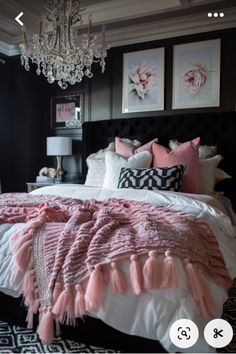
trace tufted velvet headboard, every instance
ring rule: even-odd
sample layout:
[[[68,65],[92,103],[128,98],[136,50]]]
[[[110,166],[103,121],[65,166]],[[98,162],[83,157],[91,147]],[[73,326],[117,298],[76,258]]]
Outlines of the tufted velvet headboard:
[[[213,113],[180,114],[165,116],[117,119],[92,122],[85,122],[83,125],[83,155],[82,168],[83,178],[85,179],[87,171],[86,158],[89,154],[107,146],[110,141],[116,136],[137,138],[144,143],[156,137],[158,138],[160,144],[168,146],[168,140],[174,138],[180,141],[185,141],[201,136],[201,145],[218,145],[218,152],[224,156],[224,160],[220,162],[220,167],[222,168],[234,178],[217,184],[217,189],[224,191],[226,195],[230,198],[236,211],[236,190],[235,186],[236,176],[236,112],[219,112]]]

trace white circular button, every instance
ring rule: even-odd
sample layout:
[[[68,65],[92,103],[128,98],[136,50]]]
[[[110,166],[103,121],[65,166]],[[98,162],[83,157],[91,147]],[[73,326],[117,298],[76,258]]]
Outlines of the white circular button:
[[[197,342],[199,334],[198,328],[194,322],[188,319],[182,319],[175,321],[171,326],[169,333],[170,338],[173,344],[180,348],[188,348],[192,346]]]
[[[230,324],[226,321],[222,319],[214,319],[207,323],[204,330],[204,336],[207,343],[214,348],[221,348],[227,346],[231,341],[233,337],[233,330]]]

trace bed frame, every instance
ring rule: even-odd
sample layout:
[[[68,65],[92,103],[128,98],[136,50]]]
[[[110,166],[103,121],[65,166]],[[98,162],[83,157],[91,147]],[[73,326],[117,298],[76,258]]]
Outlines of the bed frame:
[[[218,152],[224,156],[224,160],[219,165],[228,172],[233,178],[218,184],[218,189],[224,191],[226,195],[230,198],[236,211],[236,190],[233,185],[233,182],[236,177],[236,112],[218,113],[211,113],[183,114],[167,116],[132,118],[99,121],[95,122],[85,122],[83,125],[83,150],[82,169],[84,181],[87,173],[86,158],[89,154],[107,146],[110,141],[114,139],[115,136],[136,138],[145,143],[153,138],[158,137],[160,143],[167,146],[169,139],[175,138],[182,142],[200,136],[202,145],[218,145]],[[81,342],[115,349],[125,352],[165,352],[164,348],[156,341],[134,336],[124,334],[108,326],[101,321],[88,316],[83,320],[78,320],[76,328],[66,326],[62,326],[62,336],[69,339],[73,339]],[[0,293],[0,320],[6,320],[12,323],[25,326],[26,311],[23,307],[21,298],[16,299]]]

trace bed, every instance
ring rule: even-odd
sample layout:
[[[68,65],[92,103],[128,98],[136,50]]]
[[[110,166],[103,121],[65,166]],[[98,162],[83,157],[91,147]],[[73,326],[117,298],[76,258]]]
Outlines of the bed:
[[[197,136],[201,136],[201,144],[217,145],[219,151],[224,157],[221,166],[234,178],[217,183],[217,188],[230,199],[234,207],[236,206],[236,193],[233,187],[233,181],[236,175],[236,168],[233,162],[236,150],[234,135],[236,131],[236,112],[192,114],[152,117],[119,119],[106,121],[90,122],[84,123],[83,130],[83,175],[84,181],[87,173],[86,157],[91,154],[107,146],[109,142],[117,136],[127,138],[141,139],[143,143],[157,137],[162,144],[167,146],[169,139],[175,138],[182,142],[193,139]],[[84,321],[80,320],[78,325],[75,329],[69,326],[62,326],[62,334],[70,337],[74,336],[82,341],[119,349],[128,352],[162,352],[179,350],[169,342],[167,330],[170,321],[167,317],[162,319],[162,333],[156,334],[156,329],[150,324],[156,321],[156,314],[152,319],[151,314],[156,311],[162,317],[164,310],[157,311],[157,302],[150,302],[150,297],[146,294],[133,301],[131,295],[127,304],[131,312],[135,312],[137,308],[145,309],[151,303],[148,315],[144,310],[140,311],[135,324],[135,319],[129,313],[118,321],[111,316],[106,317],[105,311],[91,311],[90,316],[86,316]],[[224,254],[226,265],[232,277],[236,276],[235,269],[235,249],[234,230],[224,212],[224,206],[213,198],[194,198],[188,195],[182,195],[178,202],[178,210],[182,210],[194,212],[194,216],[207,222],[217,235]],[[39,193],[52,194],[85,199],[94,198],[101,201],[105,199],[113,198],[135,200],[141,199],[145,202],[171,207],[175,204],[174,210],[176,210],[176,193],[160,193],[158,199],[154,192],[146,191],[136,192],[122,189],[117,191],[71,185],[65,186],[56,186],[35,191],[36,196]],[[2,286],[1,301],[1,318],[20,323],[25,319],[26,312],[18,307],[22,300],[13,298],[9,295],[14,296],[13,292],[5,290]],[[184,304],[181,311],[179,307],[176,318],[186,317],[195,319],[199,326],[204,326],[205,320],[199,318],[199,313],[195,306]],[[226,292],[211,282],[210,286],[218,309],[218,318],[222,309],[222,305],[226,298]],[[183,296],[186,302],[192,301],[186,292],[180,292],[176,289],[172,289],[168,296],[172,298],[172,302],[179,303]],[[195,352],[202,352],[211,351],[202,337],[195,346],[190,349]],[[108,307],[116,308],[117,297],[111,294],[106,299]],[[229,203],[224,199],[226,209]],[[129,317],[133,322],[129,324]],[[160,343],[155,339],[159,337]],[[16,290],[15,296],[19,295]],[[144,319],[149,316],[149,320]],[[143,323],[139,320],[143,318]]]

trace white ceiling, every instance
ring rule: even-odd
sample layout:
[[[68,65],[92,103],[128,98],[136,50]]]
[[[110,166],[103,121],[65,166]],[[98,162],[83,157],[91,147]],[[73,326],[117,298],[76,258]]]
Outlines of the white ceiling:
[[[236,0],[141,0],[81,0],[83,25],[80,27],[85,27],[87,23],[88,14],[92,14],[94,32],[100,31],[101,24],[106,24],[106,28],[107,42],[112,46],[116,46],[183,35],[209,31],[220,29],[236,27]],[[22,41],[22,27],[15,21],[15,17],[21,12],[24,13],[21,19],[29,33],[38,32],[40,19],[43,18],[43,0],[0,0],[0,52],[7,55],[16,55],[19,51],[19,45]],[[222,18],[208,18],[207,14],[211,11],[224,12],[225,16]]]

